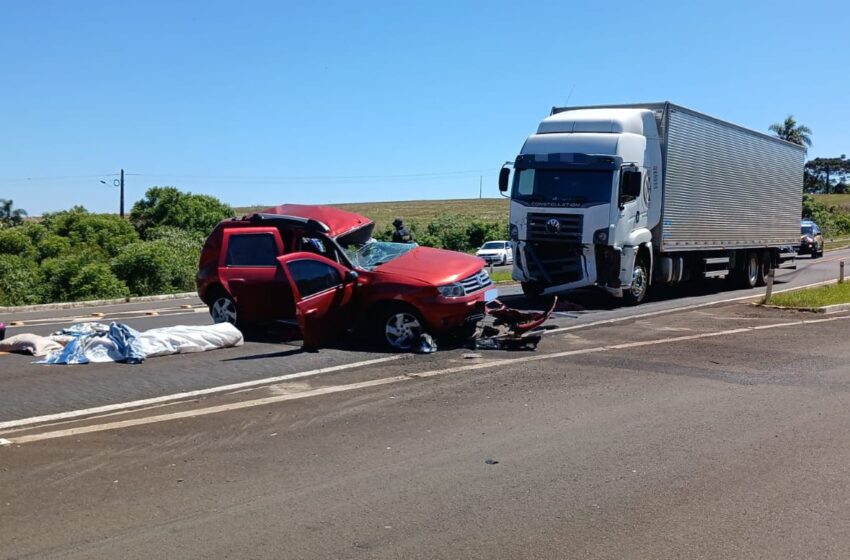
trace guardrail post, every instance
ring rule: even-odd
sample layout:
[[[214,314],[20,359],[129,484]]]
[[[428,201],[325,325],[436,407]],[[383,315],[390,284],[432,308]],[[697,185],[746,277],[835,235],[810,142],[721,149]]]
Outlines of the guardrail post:
[[[490,261],[489,262],[489,273],[492,277],[492,275],[494,271],[494,265],[492,260]],[[843,263],[842,266],[843,267]],[[843,268],[841,269],[843,270]]]
[[[843,260],[839,262],[839,276],[838,283],[842,283],[844,282],[844,278],[845,264]]]
[[[768,304],[772,296],[772,293],[774,281],[775,268],[770,268],[767,278],[766,283],[766,290],[764,303]]]

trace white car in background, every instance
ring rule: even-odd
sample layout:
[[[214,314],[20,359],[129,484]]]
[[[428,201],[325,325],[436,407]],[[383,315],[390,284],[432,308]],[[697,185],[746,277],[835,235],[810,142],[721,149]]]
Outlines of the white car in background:
[[[482,258],[488,263],[504,265],[513,263],[513,257],[512,246],[510,241],[488,241],[476,252],[476,256]]]

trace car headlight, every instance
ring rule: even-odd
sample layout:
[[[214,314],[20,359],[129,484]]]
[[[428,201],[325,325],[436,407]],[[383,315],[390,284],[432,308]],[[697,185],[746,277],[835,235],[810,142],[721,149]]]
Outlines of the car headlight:
[[[519,239],[518,227],[514,224],[511,224],[509,230],[509,234],[510,240],[514,241],[518,241]]]
[[[437,287],[438,290],[443,297],[462,297],[466,295],[463,286],[459,283],[454,283],[446,285]]]

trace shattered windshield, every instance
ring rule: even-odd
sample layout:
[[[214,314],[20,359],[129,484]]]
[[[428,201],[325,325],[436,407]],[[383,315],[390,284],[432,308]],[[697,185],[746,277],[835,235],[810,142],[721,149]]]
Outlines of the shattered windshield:
[[[345,248],[348,256],[354,266],[368,271],[372,271],[377,267],[399,257],[418,246],[416,243],[400,243],[384,242],[372,240],[361,245],[350,245]]]

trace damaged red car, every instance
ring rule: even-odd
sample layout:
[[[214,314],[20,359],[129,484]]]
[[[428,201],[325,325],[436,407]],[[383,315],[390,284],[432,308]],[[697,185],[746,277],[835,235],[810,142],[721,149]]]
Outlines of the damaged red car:
[[[467,334],[483,315],[484,304],[498,296],[481,259],[461,253],[419,246],[414,243],[393,243],[378,241],[373,238],[374,223],[366,217],[331,207],[285,204],[257,213],[221,222],[208,237],[202,251],[197,279],[199,297],[208,305],[214,322],[229,322],[241,326],[281,323],[298,325],[306,347],[317,347],[332,344],[348,331],[363,331],[378,342],[396,350],[408,350],[418,343],[422,334]]]

